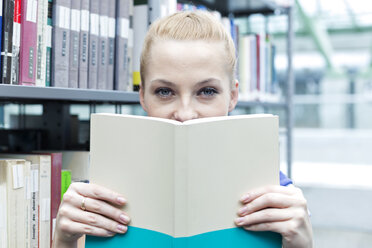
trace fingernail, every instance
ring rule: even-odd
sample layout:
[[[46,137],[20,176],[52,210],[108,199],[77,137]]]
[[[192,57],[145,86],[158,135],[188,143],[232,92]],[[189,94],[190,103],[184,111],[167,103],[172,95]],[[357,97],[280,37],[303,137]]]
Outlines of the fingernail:
[[[117,201],[119,204],[123,204],[127,202],[126,201],[123,197],[119,197],[118,196]]]
[[[250,195],[248,194],[244,195],[240,200],[241,202],[245,202],[249,199]]]
[[[112,236],[116,235],[115,234],[114,232],[108,231],[107,230],[107,235]]]
[[[122,233],[124,233],[127,229],[127,227],[123,225],[118,225],[117,228],[118,231]]]
[[[237,218],[235,221],[236,224],[238,225],[242,225],[245,219],[244,217],[239,217],[241,218]]]
[[[120,219],[124,224],[128,224],[130,222],[130,218],[127,216],[122,214],[122,215],[119,216]]]
[[[244,208],[239,209],[238,214],[240,215],[247,214],[245,213],[249,210],[248,209],[247,207],[242,207]]]

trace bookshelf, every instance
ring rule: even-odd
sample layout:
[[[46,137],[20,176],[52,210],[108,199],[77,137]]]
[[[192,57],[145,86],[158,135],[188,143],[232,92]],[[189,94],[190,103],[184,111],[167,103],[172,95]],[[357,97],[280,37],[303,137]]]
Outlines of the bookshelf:
[[[139,98],[138,93],[134,92],[113,91],[107,90],[77,89],[65,88],[9,85],[0,84],[0,106],[7,103],[28,104],[42,104],[44,109],[48,114],[43,113],[43,119],[48,122],[48,126],[47,130],[53,130],[53,125],[57,123],[59,127],[55,131],[57,134],[48,139],[47,143],[51,144],[59,142],[58,138],[63,137],[65,133],[69,133],[68,124],[63,120],[65,116],[70,114],[68,109],[69,105],[74,103],[89,104],[93,113],[95,108],[95,104],[112,104],[116,105],[133,104],[139,104]],[[292,62],[293,32],[293,11],[291,6],[280,6],[273,4],[273,1],[263,0],[231,1],[202,0],[198,1],[191,1],[195,4],[201,4],[213,10],[219,11],[222,16],[229,16],[241,17],[250,15],[256,13],[260,13],[265,15],[276,14],[284,14],[288,16],[287,56],[288,58],[287,84],[284,101],[278,102],[246,101],[239,101],[237,106],[247,108],[257,107],[280,108],[284,109],[286,114],[285,127],[286,145],[286,149],[288,165],[288,175],[291,176],[292,154],[292,129],[293,125],[292,108],[292,99],[294,83]],[[57,115],[51,115],[52,112],[58,113],[62,113],[59,118],[60,122],[49,120]],[[64,150],[69,141],[65,141],[59,148]],[[190,1],[177,1],[181,3],[190,3]],[[9,133],[15,131],[9,129]]]

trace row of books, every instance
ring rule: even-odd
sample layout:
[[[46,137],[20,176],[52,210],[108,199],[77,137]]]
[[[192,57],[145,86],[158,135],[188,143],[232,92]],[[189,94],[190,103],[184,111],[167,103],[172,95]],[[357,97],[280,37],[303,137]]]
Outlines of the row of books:
[[[238,67],[238,71],[240,86],[240,92],[239,96],[241,100],[280,101],[280,90],[275,65],[276,47],[273,43],[270,34],[250,34],[248,35],[243,35],[239,36],[239,43],[238,54],[239,60]]]
[[[99,89],[128,91],[137,90],[140,83],[140,56],[145,35],[150,24],[157,19],[179,11],[188,10],[207,10],[205,6],[177,3],[177,0],[110,0],[106,1],[92,0],[41,0],[37,1],[19,0],[5,0],[0,3],[5,5],[3,11],[1,67],[2,83],[28,85]],[[279,95],[279,91],[274,64],[276,49],[269,34],[239,35],[239,30],[233,18],[223,17],[216,10],[212,12],[231,34],[236,46],[238,59],[237,74],[240,84],[240,96],[242,100],[273,100]]]
[[[89,158],[89,152],[57,152],[54,153],[12,154],[0,154],[0,248],[17,247],[35,248],[42,247],[51,247],[52,240],[56,218],[59,207],[63,194],[67,189],[72,181],[81,181],[85,182],[88,180]]]

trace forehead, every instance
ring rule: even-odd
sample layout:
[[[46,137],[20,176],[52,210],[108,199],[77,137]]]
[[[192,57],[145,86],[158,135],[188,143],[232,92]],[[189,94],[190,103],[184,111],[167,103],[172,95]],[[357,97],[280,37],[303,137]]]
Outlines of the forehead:
[[[226,60],[227,55],[223,41],[213,41],[193,40],[189,41],[167,40],[159,40],[154,42],[151,48],[147,69],[147,76],[156,76],[152,74],[157,74],[161,73],[170,74],[174,73],[183,75],[187,73],[200,74],[228,74],[227,58]],[[219,75],[223,77],[226,75]]]

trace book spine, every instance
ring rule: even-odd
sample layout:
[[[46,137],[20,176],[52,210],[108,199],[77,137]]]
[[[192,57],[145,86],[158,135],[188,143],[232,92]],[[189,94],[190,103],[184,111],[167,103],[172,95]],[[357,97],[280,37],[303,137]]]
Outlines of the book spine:
[[[8,161],[7,166],[7,205],[7,210],[8,220],[7,224],[8,234],[8,247],[25,247],[25,215],[24,209],[25,203],[24,198],[25,194],[24,179],[24,173],[25,161],[17,160]]]
[[[140,57],[143,44],[147,32],[148,26],[148,5],[143,3],[145,1],[134,1],[133,25],[134,35],[133,59],[133,91],[139,91],[139,86],[141,82],[140,73]]]
[[[1,57],[1,61],[2,69],[1,67],[2,81],[5,84],[11,84],[11,73],[12,57],[12,53],[13,45],[12,47],[13,31],[14,8],[14,0],[5,0],[4,3],[3,10],[2,33],[2,42]]]
[[[25,229],[25,246],[26,248],[30,248],[31,246],[31,181],[30,183],[31,177],[31,163],[28,161],[26,161],[25,166],[24,176],[25,180],[25,192],[24,199],[25,203],[24,207],[25,215],[25,223],[24,221]]]
[[[115,90],[126,91],[129,84],[129,77],[128,52],[128,48],[129,28],[130,24],[129,13],[129,2],[124,0],[117,0],[117,14],[116,41],[116,45],[117,53],[115,65]]]
[[[31,217],[31,231],[30,235],[31,241],[31,248],[38,248],[39,246],[39,214],[39,164],[32,164],[31,167],[30,185],[31,199],[31,207],[30,211]]]
[[[90,27],[89,48],[89,52],[88,83],[88,87],[92,89],[97,89],[98,85],[97,84],[97,80],[98,73],[97,75],[98,63],[98,50],[99,22],[99,11],[100,1],[98,0],[90,0]]]
[[[52,240],[55,228],[56,219],[60,203],[61,195],[61,181],[62,159],[62,153],[52,153],[51,156],[51,208],[51,212],[50,241],[51,241],[50,245],[52,245]]]
[[[108,17],[108,55],[107,76],[107,89],[109,90],[113,90],[114,88],[114,75],[115,53],[115,44],[116,22],[116,0],[110,0],[109,6]]]
[[[0,25],[2,28],[3,14],[3,1],[0,1]],[[0,47],[2,47],[2,43],[1,45],[2,39],[2,30],[0,33]],[[1,67],[1,59],[0,61],[0,69]],[[1,79],[0,84],[3,83]]]
[[[99,22],[98,55],[98,69],[97,67],[98,72],[97,85],[98,89],[107,89],[108,87],[107,79],[108,51],[108,10],[109,12],[108,3],[109,1],[100,1],[99,14]]]
[[[46,82],[45,84],[46,68],[45,70],[46,62],[46,37],[47,33],[46,33],[48,13],[48,0],[38,0],[38,9],[37,36],[37,53],[36,76],[36,86],[46,87],[45,86]]]
[[[70,40],[70,44],[69,67],[69,88],[78,88],[78,80],[79,64],[79,60],[80,26],[80,21],[81,17],[80,12],[81,4],[81,0],[72,0],[71,3],[71,19]]]
[[[7,248],[8,246],[7,221],[8,223],[7,216],[8,218],[7,211],[7,186],[6,188],[7,176],[6,169],[7,169],[5,165],[6,161],[0,161],[0,248]]]
[[[20,73],[19,69],[20,57],[19,59],[20,53],[21,31],[21,0],[15,0],[14,3],[14,10],[13,31],[13,47],[12,51],[13,55],[12,57],[11,74],[11,84],[18,84],[19,82],[19,73]]]
[[[79,88],[88,88],[88,73],[89,49],[88,51],[89,45],[89,38],[90,8],[90,0],[81,0],[81,18],[80,25],[81,23],[80,30],[80,45],[79,54],[80,52],[79,59]]]
[[[256,84],[256,89],[259,93],[260,89],[260,85],[261,81],[260,74],[260,63],[261,65],[260,58],[260,35],[256,34],[256,73],[257,77]]]
[[[71,0],[55,0],[53,8],[53,36],[52,47],[53,45],[52,54],[52,86],[59,87],[68,87],[69,73],[69,60],[70,38],[70,24],[71,4]]]
[[[128,42],[127,61],[127,65],[128,67],[127,72],[127,76],[126,76],[128,80],[127,91],[132,91],[134,90],[133,83],[133,61],[134,41],[134,31],[133,26],[134,4],[133,0],[129,0],[129,27]]]
[[[52,45],[53,25],[53,0],[48,0],[48,13],[46,31],[46,55],[45,60],[46,58],[45,75],[45,86],[51,86],[52,74]]]
[[[50,244],[50,234],[51,230],[50,229],[51,197],[51,156],[40,156],[39,173],[39,207],[40,205],[39,212],[39,243],[40,247],[48,247]]]
[[[37,0],[21,0],[21,35],[20,58],[20,69],[19,84],[24,85],[35,85],[36,58],[37,50],[36,46],[37,40],[36,34],[37,32]]]
[[[61,173],[61,198],[60,200],[62,201],[64,193],[66,192],[71,183],[71,171],[69,170],[62,170]]]

